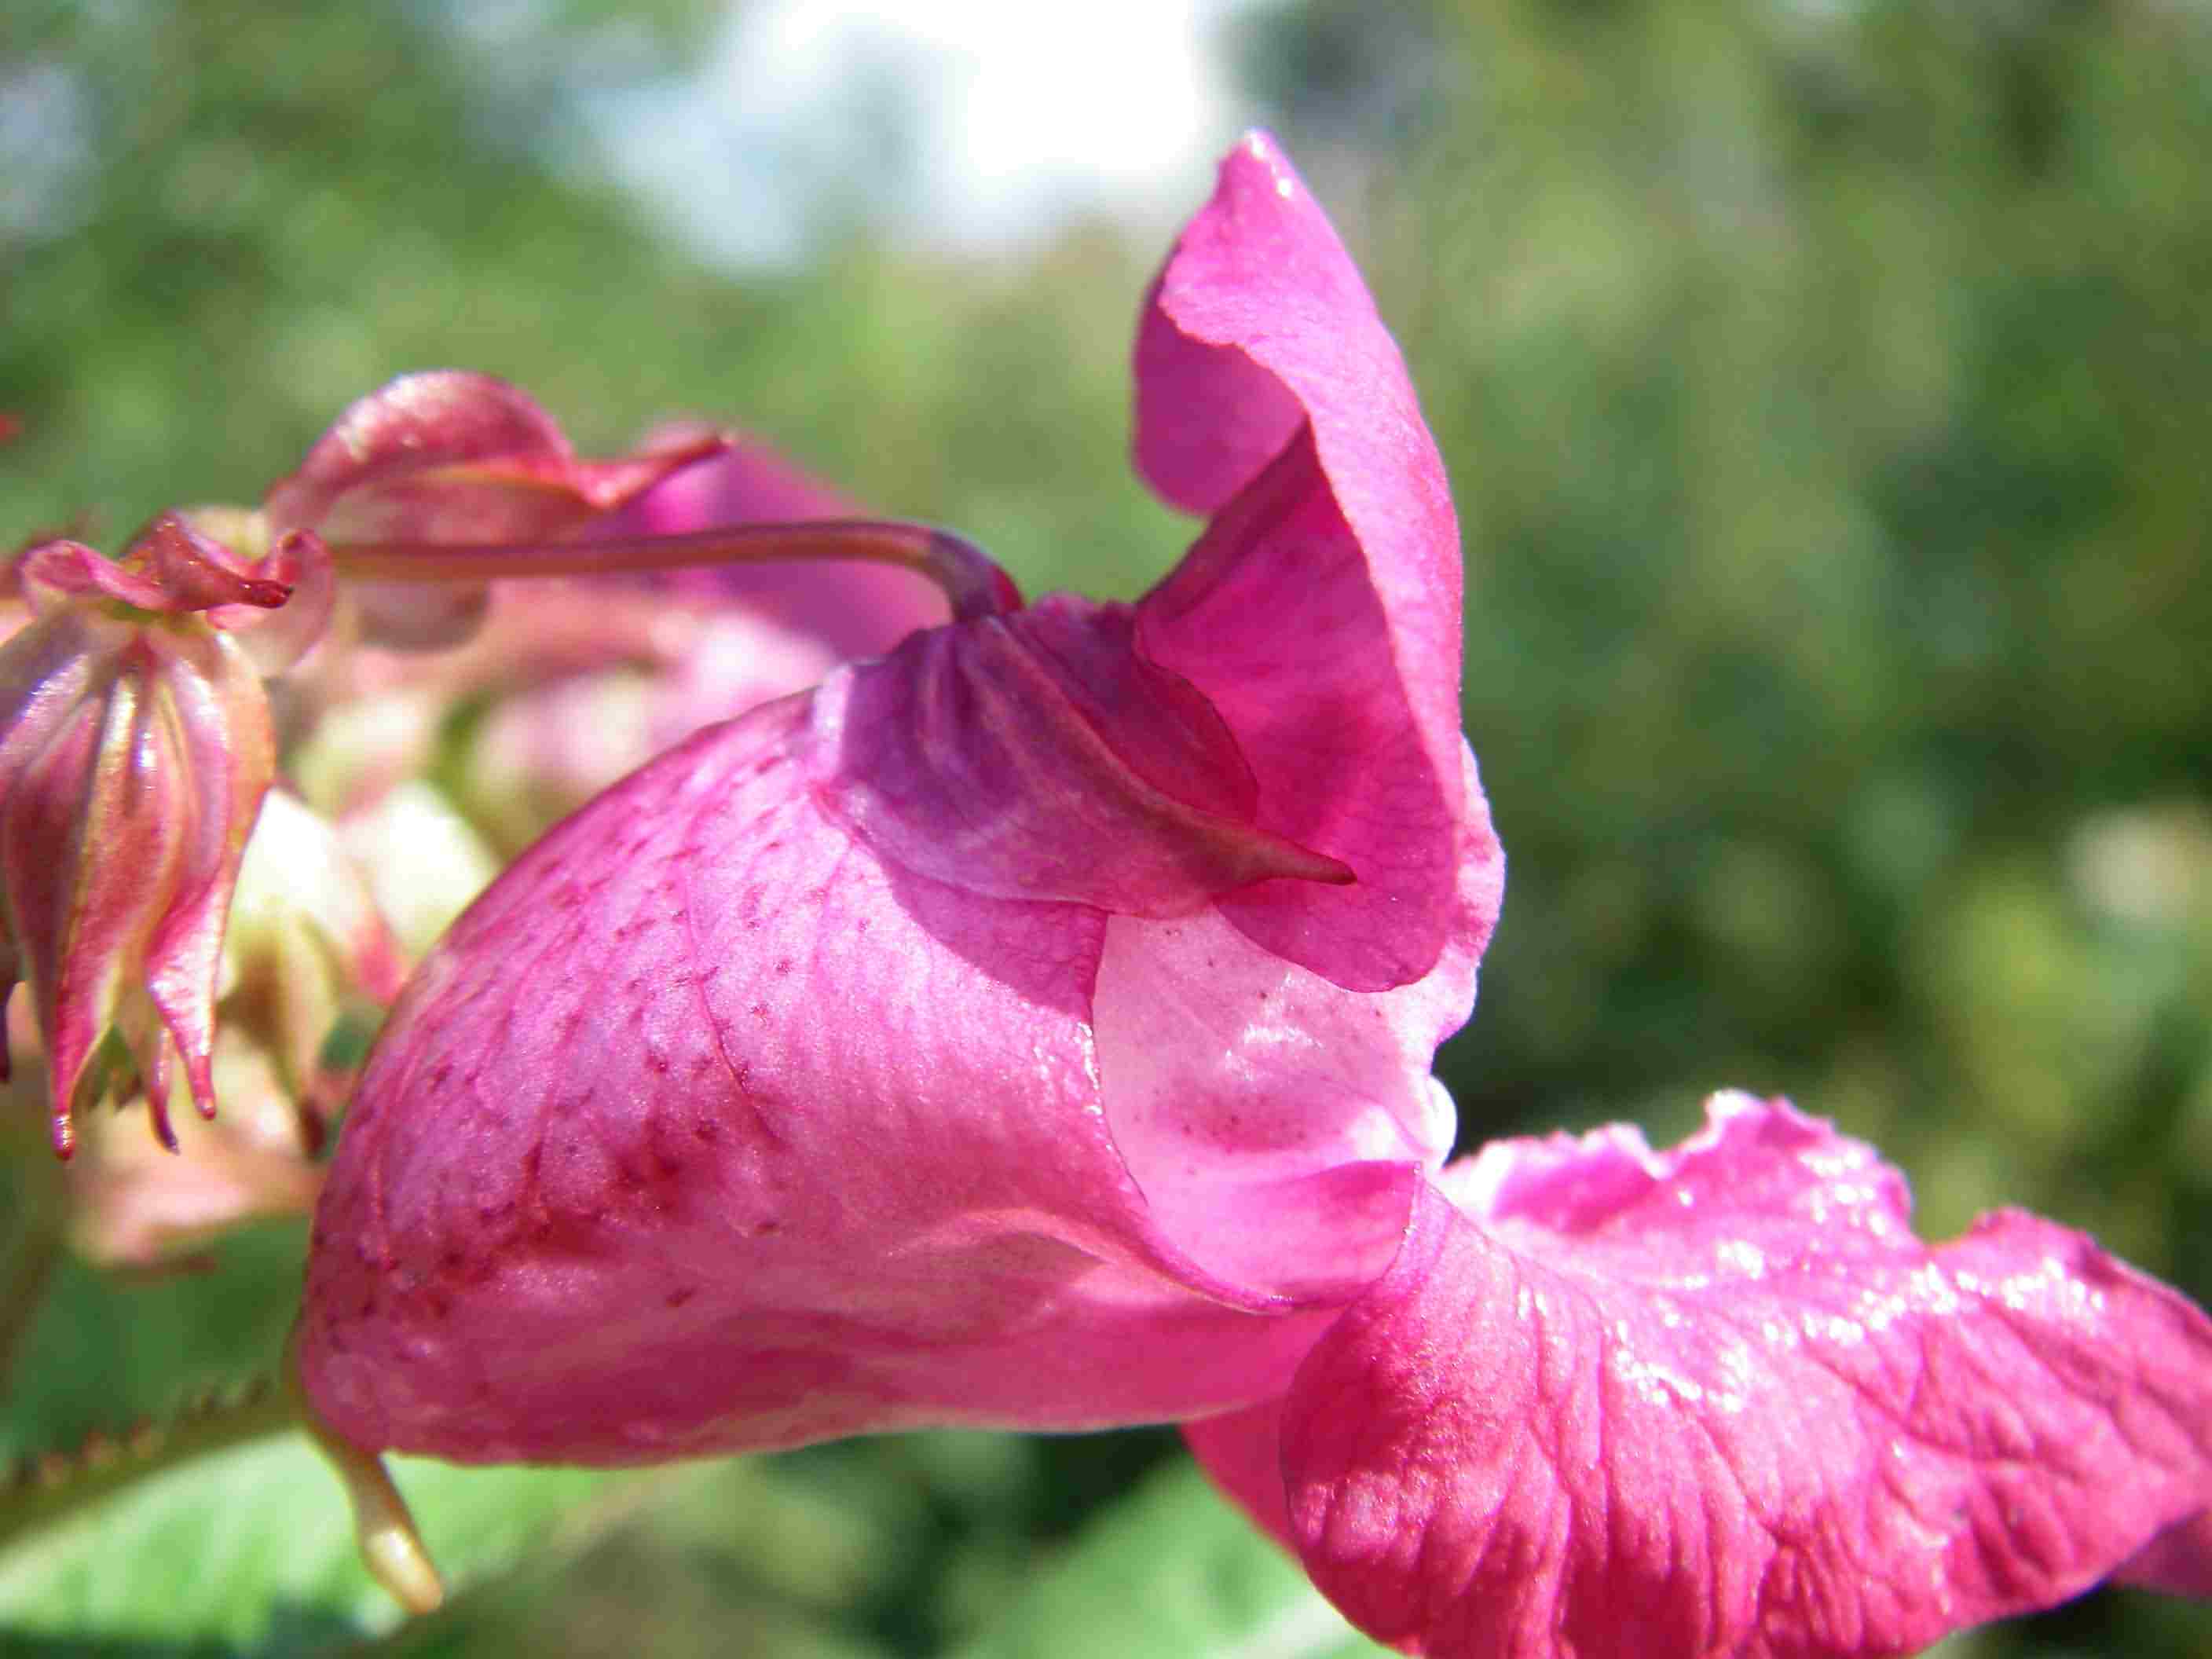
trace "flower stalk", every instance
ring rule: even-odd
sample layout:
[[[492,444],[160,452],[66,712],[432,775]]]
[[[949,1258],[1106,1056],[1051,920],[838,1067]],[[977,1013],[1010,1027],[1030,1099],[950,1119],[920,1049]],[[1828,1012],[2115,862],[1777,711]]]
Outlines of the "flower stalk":
[[[845,520],[753,523],[694,532],[624,538],[532,543],[334,542],[329,548],[337,573],[358,580],[469,583],[520,577],[577,577],[642,574],[720,566],[787,562],[866,561],[912,571],[943,589],[957,621],[976,620],[1019,609],[1022,597],[1013,580],[975,544],[947,531],[896,520]]]
[[[21,1460],[0,1479],[0,1550],[48,1528],[128,1486],[213,1453],[223,1451],[292,1426],[299,1409],[289,1394],[264,1376],[234,1389],[206,1395],[167,1422],[144,1422],[118,1435],[94,1431],[71,1451],[52,1451]]]

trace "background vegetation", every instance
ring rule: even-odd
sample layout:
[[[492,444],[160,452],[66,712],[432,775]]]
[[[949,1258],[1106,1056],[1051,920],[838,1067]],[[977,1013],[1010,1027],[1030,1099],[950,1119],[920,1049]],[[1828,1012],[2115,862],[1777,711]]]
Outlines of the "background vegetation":
[[[1468,719],[1512,866],[1477,1018],[1443,1060],[1471,1139],[1634,1115],[1671,1139],[1721,1083],[1789,1093],[1893,1154],[1936,1233],[2002,1201],[2052,1212],[2212,1302],[2212,598],[2204,538],[2212,516],[2212,21],[2162,0],[1395,5],[1310,0],[1247,15],[1234,42],[1241,71],[1347,233],[1404,347],[1456,483],[1469,565]],[[456,363],[527,385],[593,450],[680,411],[741,421],[873,504],[963,527],[1038,589],[1139,592],[1188,532],[1139,493],[1124,465],[1127,326],[1158,249],[1100,223],[988,266],[889,246],[855,217],[797,269],[737,279],[696,264],[578,159],[577,95],[681,70],[710,20],[686,4],[509,8],[496,39],[424,5],[137,3],[9,7],[0,38],[0,404],[25,429],[0,455],[0,540],[80,523],[109,542],[169,501],[257,496],[348,399],[402,368]],[[1196,1490],[1164,1434],[1052,1442],[923,1436],[626,1481],[416,1472],[432,1532],[483,1571],[450,1613],[391,1640],[393,1650],[813,1654],[1072,1653],[1073,1631],[1110,1652],[1328,1652],[1290,1572]],[[283,1445],[0,1559],[0,1618],[29,1651],[324,1651],[389,1621],[343,1564],[335,1489]],[[209,1279],[124,1285],[69,1264],[16,1353],[0,1444],[21,1452],[124,1421],[264,1362],[286,1320],[300,1239],[274,1228],[240,1238]],[[2204,1610],[2108,1593],[2014,1628],[1960,1639],[1957,1654],[2198,1654],[2212,1644]]]

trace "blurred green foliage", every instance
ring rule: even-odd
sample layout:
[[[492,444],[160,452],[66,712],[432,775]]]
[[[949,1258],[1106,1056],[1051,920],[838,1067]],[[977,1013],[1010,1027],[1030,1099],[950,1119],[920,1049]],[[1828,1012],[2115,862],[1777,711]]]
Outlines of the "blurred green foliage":
[[[1241,22],[1238,60],[1352,241],[1404,347],[1455,479],[1468,549],[1468,720],[1512,866],[1478,1017],[1443,1060],[1472,1139],[1635,1115],[1672,1139],[1718,1084],[1784,1091],[1881,1143],[1911,1173],[1932,1231],[2002,1201],[2046,1210],[2212,1300],[2212,21],[2189,6],[2044,0],[1386,5],[1308,0]],[[1127,327],[1156,250],[1097,225],[990,269],[836,235],[800,269],[734,278],[693,264],[592,172],[573,131],[580,91],[680,67],[710,21],[693,4],[516,6],[469,30],[429,7],[121,0],[9,9],[0,26],[0,405],[26,428],[0,455],[0,522],[9,538],[79,524],[107,543],[171,501],[255,498],[347,400],[402,369],[456,363],[526,384],[592,450],[681,412],[749,424],[867,501],[975,534],[1031,586],[1139,592],[1188,532],[1136,489],[1124,466]],[[923,1437],[659,1480],[401,1639],[400,1651],[927,1653],[959,1638],[1020,1653],[1024,1620],[1103,1617],[1097,1585],[1021,1589],[1087,1522],[1101,1534],[1066,1571],[1205,1526],[1196,1492],[1127,1486],[1172,1443],[1143,1435],[1062,1443]],[[106,1285],[70,1267],[23,1345],[0,1437],[16,1449],[148,1409],[276,1341],[297,1239],[261,1234],[191,1291]],[[2008,1631],[1960,1638],[1955,1653],[2200,1653],[2212,1640],[2203,1611],[2108,1594]],[[334,1633],[315,1620],[242,1637],[235,1607],[179,1634],[306,1651]],[[1183,1638],[1130,1632],[1132,1653]]]

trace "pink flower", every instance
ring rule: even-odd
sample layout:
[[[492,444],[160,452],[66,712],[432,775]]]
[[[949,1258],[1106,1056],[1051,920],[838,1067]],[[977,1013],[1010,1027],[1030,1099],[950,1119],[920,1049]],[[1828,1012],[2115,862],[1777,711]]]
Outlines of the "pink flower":
[[[1285,161],[1260,137],[1237,149],[1149,297],[1137,348],[1139,465],[1165,496],[1211,519],[1181,566],[1133,607],[1057,597],[1007,610],[975,588],[951,623],[691,739],[610,790],[532,848],[454,927],[404,993],[365,1074],[319,1211],[297,1355],[315,1409],[351,1441],[471,1461],[638,1462],[934,1423],[1058,1428],[1185,1418],[1206,1462],[1365,1628],[1432,1655],[1860,1654],[1886,1651],[2124,1572],[2203,1589],[2212,1486],[2212,1327],[2187,1303],[2048,1224],[2008,1216],[1933,1251],[1906,1229],[1901,1183],[1866,1151],[1779,1106],[1724,1100],[1706,1136],[1661,1157],[1629,1131],[1497,1148],[1447,1169],[1454,1113],[1429,1071],[1436,1044],[1467,1017],[1503,866],[1458,724],[1460,583],[1455,520],[1402,365],[1349,260]]]
[[[166,1113],[172,1057],[180,1057],[188,1089],[203,1114],[212,1114],[213,1008],[223,928],[244,848],[274,767],[273,733],[259,677],[228,632],[284,604],[312,545],[288,537],[261,562],[244,561],[171,515],[161,516],[117,563],[75,542],[49,542],[22,556],[20,579],[38,619],[0,646],[0,889],[7,927],[0,945],[0,994],[27,976],[51,1073],[53,1144],[66,1157],[74,1143],[73,1115],[106,1081],[94,1057],[112,1036],[134,1063],[160,1137],[173,1140]]]
[[[1133,608],[1063,598],[915,635],[890,656],[700,735],[617,787],[535,846],[462,918],[404,993],[359,1090],[319,1214],[300,1354],[317,1404],[356,1440],[467,1458],[622,1462],[941,1421],[1077,1426],[1183,1416],[1256,1399],[1395,1249],[1414,1177],[1449,1149],[1450,1106],[1427,1074],[1435,1044],[1465,1018],[1502,869],[1457,722],[1459,548],[1443,475],[1394,347],[1320,211],[1271,147],[1255,140],[1165,276],[1141,345],[1140,459],[1176,499],[1215,515],[1182,567]],[[1191,409],[1232,406],[1266,390],[1267,417],[1233,448]]]

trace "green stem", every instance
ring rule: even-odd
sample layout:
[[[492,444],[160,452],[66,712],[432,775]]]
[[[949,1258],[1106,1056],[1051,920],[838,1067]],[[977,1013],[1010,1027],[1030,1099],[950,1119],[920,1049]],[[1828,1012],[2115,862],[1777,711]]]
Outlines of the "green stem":
[[[210,1398],[167,1424],[145,1424],[118,1437],[94,1432],[71,1453],[51,1452],[22,1461],[0,1487],[0,1551],[140,1480],[160,1474],[191,1460],[297,1425],[299,1411],[287,1391],[264,1378],[234,1396]]]
[[[975,545],[948,532],[896,520],[842,520],[751,523],[684,533],[635,538],[505,544],[418,543],[332,543],[329,549],[337,574],[356,580],[466,583],[526,576],[586,576],[650,572],[717,565],[799,561],[864,561],[890,564],[925,576],[946,592],[955,620],[971,620],[1018,609],[1022,597],[1011,579]]]

